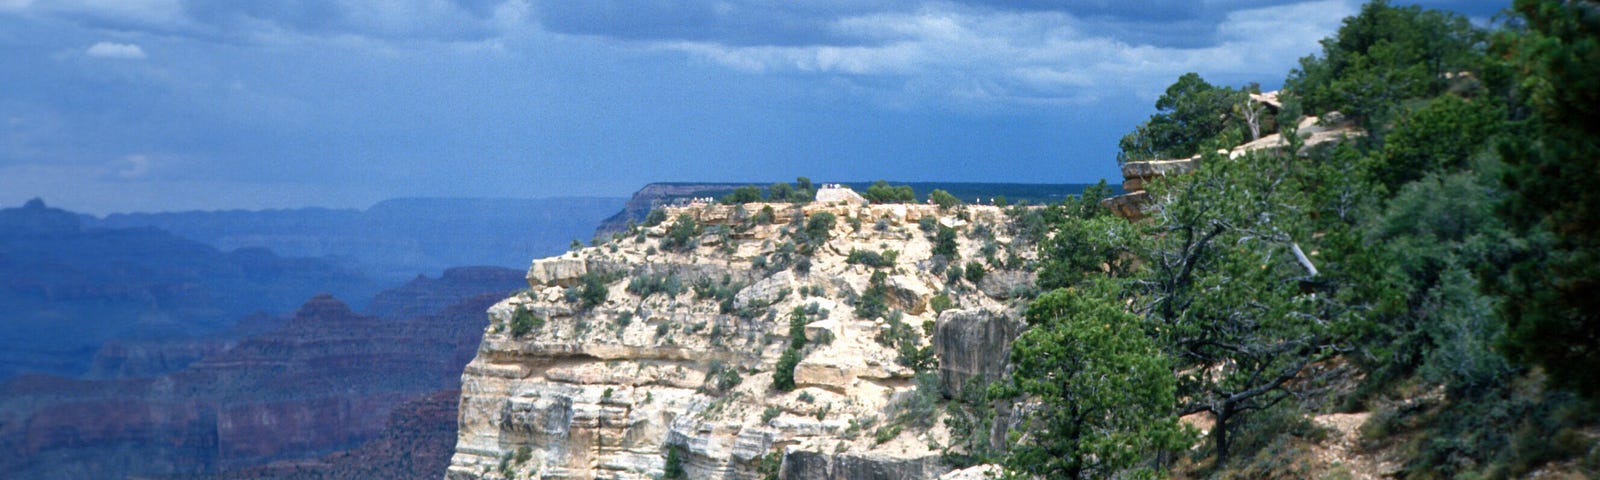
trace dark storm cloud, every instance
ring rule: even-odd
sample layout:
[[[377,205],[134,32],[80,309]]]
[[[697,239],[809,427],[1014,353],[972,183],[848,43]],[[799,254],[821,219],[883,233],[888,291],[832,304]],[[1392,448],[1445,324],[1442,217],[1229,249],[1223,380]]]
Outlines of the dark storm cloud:
[[[539,20],[544,29],[557,33],[596,36],[639,41],[700,41],[739,46],[768,45],[781,46],[828,45],[858,45],[871,42],[856,36],[840,34],[832,26],[839,20],[846,17],[897,9],[897,5],[888,3],[862,6],[799,2],[640,2],[621,0],[598,0],[589,2],[546,1],[537,7]]]

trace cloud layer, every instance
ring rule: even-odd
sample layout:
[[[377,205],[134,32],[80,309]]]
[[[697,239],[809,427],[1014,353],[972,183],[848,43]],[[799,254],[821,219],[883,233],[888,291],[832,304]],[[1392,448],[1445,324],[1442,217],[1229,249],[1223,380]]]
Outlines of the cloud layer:
[[[296,0],[266,2],[223,0],[0,0],[0,114],[0,169],[15,188],[0,189],[0,205],[71,190],[80,209],[115,210],[311,205],[364,206],[386,197],[416,195],[464,196],[621,195],[646,182],[668,180],[772,181],[791,178],[1075,182],[1115,176],[1115,139],[1149,113],[1154,97],[1178,75],[1192,70],[1219,84],[1259,82],[1269,89],[1360,5],[1356,0],[1044,1],[953,0],[862,2],[855,0],[786,1]],[[1483,19],[1505,2],[1449,2],[1448,6]]]

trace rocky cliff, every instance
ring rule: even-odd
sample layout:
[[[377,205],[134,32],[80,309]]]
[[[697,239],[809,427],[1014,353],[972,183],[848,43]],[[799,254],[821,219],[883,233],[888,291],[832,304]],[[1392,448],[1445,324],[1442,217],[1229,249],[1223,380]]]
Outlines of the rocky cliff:
[[[947,470],[939,458],[950,443],[939,404],[973,377],[992,377],[1003,369],[1011,338],[1021,329],[1018,310],[1030,294],[1033,248],[1011,237],[1007,212],[995,207],[967,206],[944,210],[928,205],[849,206],[815,203],[671,208],[666,223],[618,233],[610,242],[534,262],[527,275],[530,289],[493,305],[478,353],[463,372],[458,443],[446,477],[453,480],[520,478],[757,478],[778,473],[785,479],[934,479]]]
[[[374,474],[365,478],[439,478],[454,438],[454,399],[438,400],[436,392],[456,390],[462,368],[475,353],[486,319],[483,312],[518,286],[517,270],[471,268],[449,271],[439,279],[423,279],[383,295],[396,313],[433,308],[428,314],[399,318],[355,314],[344,302],[323,294],[306,302],[297,313],[270,331],[248,336],[173,373],[150,378],[84,380],[25,375],[0,385],[0,478],[121,478],[147,476],[177,478],[243,471],[225,477],[238,479],[259,471],[270,477],[284,477],[286,472],[328,478],[362,478],[359,472],[406,472],[404,476]],[[415,435],[411,444],[383,443],[385,432]],[[408,418],[393,411],[421,412],[452,412],[442,418]],[[422,290],[435,293],[404,302],[402,293]],[[122,356],[127,365],[144,354]],[[431,465],[432,471],[407,471]],[[426,443],[437,436],[450,440]]]

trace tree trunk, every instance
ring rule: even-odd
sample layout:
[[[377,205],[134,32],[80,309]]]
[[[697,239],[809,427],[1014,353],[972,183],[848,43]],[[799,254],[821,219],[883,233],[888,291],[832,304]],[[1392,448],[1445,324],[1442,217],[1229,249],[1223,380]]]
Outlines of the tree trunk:
[[[1213,467],[1219,469],[1225,465],[1228,460],[1230,441],[1228,437],[1228,423],[1234,413],[1233,410],[1234,406],[1232,402],[1224,400],[1220,408],[1216,414],[1216,423],[1213,429],[1212,434],[1216,450],[1216,458]]]

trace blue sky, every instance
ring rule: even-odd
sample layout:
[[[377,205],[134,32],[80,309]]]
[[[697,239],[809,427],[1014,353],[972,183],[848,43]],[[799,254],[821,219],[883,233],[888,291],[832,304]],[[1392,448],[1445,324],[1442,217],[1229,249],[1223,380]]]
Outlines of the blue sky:
[[[1116,179],[1115,140],[1149,114],[1160,91],[1184,72],[1195,71],[1214,83],[1279,85],[1288,70],[1361,5],[1347,0],[969,1],[629,1],[547,2],[535,0],[0,0],[0,205],[13,206],[37,196],[54,205],[87,213],[308,206],[364,207],[386,198],[413,196],[474,197],[622,196],[653,181],[781,181],[804,175],[819,181],[897,180],[1061,183]],[[1429,2],[1424,6],[1454,9],[1484,23],[1507,2]]]

